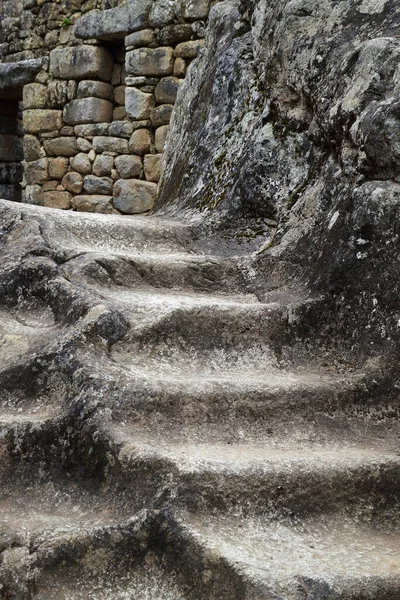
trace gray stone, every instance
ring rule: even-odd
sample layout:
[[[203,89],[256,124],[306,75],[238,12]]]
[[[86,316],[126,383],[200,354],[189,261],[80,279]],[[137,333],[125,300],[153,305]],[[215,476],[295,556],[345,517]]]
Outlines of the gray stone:
[[[40,58],[39,59],[23,60],[16,62],[0,63],[0,92],[7,90],[15,93],[16,90],[22,90],[23,86],[34,81],[36,75],[43,66],[44,60]],[[20,92],[18,91],[16,97],[18,99]]]
[[[113,100],[113,86],[105,82],[88,80],[84,80],[79,82],[77,89],[77,98],[87,98],[93,97],[108,100]]]
[[[60,137],[44,141],[44,146],[47,156],[59,156],[70,157],[76,155],[78,151],[76,139],[75,137]]]
[[[125,45],[128,49],[130,47],[135,48],[147,46],[151,44],[155,41],[155,33],[153,29],[145,29],[140,31],[135,32],[129,35],[125,39]]]
[[[186,20],[194,21],[198,20],[202,20],[207,18],[209,13],[211,4],[211,0],[183,0],[183,15]]]
[[[143,76],[136,77],[132,76],[126,76],[125,81],[126,85],[131,86],[139,86],[139,87],[146,84],[147,77]]]
[[[45,156],[44,150],[42,148],[38,138],[32,135],[25,135],[23,139],[23,153],[25,160],[30,161],[36,160]]]
[[[141,173],[143,165],[142,164],[142,160],[139,156],[129,155],[123,155],[115,158],[115,166],[121,179],[133,179],[140,178]]]
[[[23,125],[25,133],[32,133],[32,134],[56,131],[61,129],[62,125],[62,115],[61,111],[55,110],[33,109],[31,110],[27,110],[23,112]]]
[[[178,24],[170,25],[161,29],[157,35],[157,43],[163,46],[175,46],[180,43],[190,40],[194,34],[193,30],[192,25],[188,24],[180,23]]]
[[[55,80],[53,81],[49,81],[47,87],[47,103],[50,108],[62,108],[75,97],[77,88],[77,82],[73,81],[65,81]]]
[[[80,80],[96,78],[106,81],[111,79],[114,63],[113,57],[110,51],[104,47],[87,45],[67,48],[58,48],[51,51],[50,56],[50,75],[59,79],[69,79]]]
[[[109,131],[110,136],[118,137],[122,137],[129,138],[133,131],[133,125],[128,121],[115,121],[110,124]]]
[[[92,175],[87,175],[84,179],[84,188],[85,194],[92,195],[111,195],[113,190],[113,179],[106,177],[99,177]]]
[[[157,103],[162,104],[174,104],[176,100],[177,95],[179,88],[182,83],[182,80],[175,77],[169,77],[161,79],[155,90],[155,95]]]
[[[92,145],[90,141],[83,138],[77,138],[77,147],[80,152],[88,152],[92,149]]]
[[[111,122],[113,113],[113,106],[111,102],[101,99],[92,97],[73,100],[65,106],[63,113],[63,118],[66,123],[72,125],[98,123],[107,123]]]
[[[24,202],[29,204],[38,205],[43,205],[43,191],[41,185],[27,185],[24,191]]]
[[[110,127],[108,123],[97,123],[93,124],[76,125],[74,128],[75,135],[86,139],[90,139],[96,136],[100,136],[107,135]]]
[[[124,214],[138,214],[146,212],[152,209],[156,198],[157,188],[156,184],[133,179],[119,179],[114,186],[114,206]]]
[[[149,17],[149,22],[150,26],[154,28],[158,28],[163,27],[169,24],[174,22],[176,15],[176,4],[174,0],[155,0],[150,10]]]
[[[161,77],[171,75],[173,70],[174,62],[174,51],[168,47],[154,48],[156,49],[144,48],[136,49],[126,54],[126,66],[127,72],[136,76],[148,76]]]
[[[127,34],[146,27],[148,20],[148,12],[153,0],[129,0],[116,8],[86,15],[77,21],[74,31],[75,36],[79,38],[88,39],[94,38],[108,40],[123,39]]]
[[[71,159],[71,166],[73,170],[84,175],[90,174],[92,170],[92,166],[91,162],[89,158],[86,154],[80,153]]]
[[[155,105],[155,99],[153,95],[144,93],[135,88],[126,88],[126,113],[133,119],[138,120],[149,119],[151,112]]]
[[[169,125],[173,109],[173,106],[169,104],[165,104],[156,107],[151,113],[150,117],[153,127],[157,128],[163,125]]]
[[[94,150],[98,153],[108,152],[118,154],[124,154],[128,153],[128,142],[126,139],[114,137],[108,137],[101,136],[93,138],[93,146]]]
[[[204,40],[195,40],[193,41],[189,41],[181,43],[177,45],[174,52],[174,56],[177,57],[187,59],[192,59],[196,58],[201,50],[204,46]]]
[[[83,179],[82,175],[76,172],[68,172],[63,178],[61,183],[64,188],[68,191],[74,194],[81,194],[83,187]]]
[[[27,162],[25,166],[25,179],[28,184],[41,184],[49,179],[48,168],[48,158],[42,158],[35,161]]]
[[[103,176],[110,176],[112,170],[114,166],[114,157],[105,155],[100,155],[96,157],[96,158],[93,164],[93,174],[100,177]]]

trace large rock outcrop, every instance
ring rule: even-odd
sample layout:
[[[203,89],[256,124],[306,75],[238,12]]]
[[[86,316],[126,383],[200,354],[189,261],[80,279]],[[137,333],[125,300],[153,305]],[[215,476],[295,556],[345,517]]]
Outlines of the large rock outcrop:
[[[181,88],[166,151],[166,163],[158,206],[164,213],[177,214],[185,210],[201,209],[207,216],[207,227],[255,238],[261,251],[260,269],[274,256],[292,269],[301,264],[301,283],[324,294],[328,304],[341,312],[338,322],[350,344],[357,344],[362,332],[369,334],[371,343],[390,345],[397,337],[400,308],[398,301],[397,223],[399,211],[399,119],[398,96],[400,81],[398,62],[400,50],[398,5],[394,0],[346,2],[295,0],[279,2],[253,1],[220,2],[211,10],[206,47]]]

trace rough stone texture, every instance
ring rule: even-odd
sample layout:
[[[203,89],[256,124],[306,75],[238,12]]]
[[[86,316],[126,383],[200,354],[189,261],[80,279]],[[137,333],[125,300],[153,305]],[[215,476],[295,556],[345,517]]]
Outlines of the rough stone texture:
[[[117,170],[120,177],[124,179],[133,179],[140,178],[142,167],[142,160],[139,156],[129,155],[122,155],[115,158],[115,166]]]
[[[169,125],[165,125],[160,127],[155,131],[155,142],[154,144],[157,151],[158,152],[163,152],[168,134],[169,134]]]
[[[50,53],[50,75],[59,79],[66,79],[83,80],[93,78],[98,78],[108,82],[111,79],[114,62],[111,52],[107,48],[95,46],[84,45],[80,46],[67,48],[57,48]]]
[[[44,146],[47,156],[53,156],[70,157],[75,155],[78,153],[77,142],[75,137],[60,137],[44,141]]]
[[[151,94],[144,93],[139,90],[135,88],[126,88],[126,111],[129,116],[133,119],[137,120],[148,119],[150,116],[151,112],[155,105],[155,100],[153,95]]]
[[[108,176],[110,175],[114,165],[114,161],[113,157],[100,155],[101,156],[97,156],[93,164],[93,171],[94,175],[101,176]]]
[[[113,154],[128,154],[128,141],[125,139],[115,137],[109,137],[99,136],[93,138],[93,147],[96,152],[101,153],[105,152],[109,152]]]
[[[111,122],[113,114],[113,107],[112,103],[106,100],[93,97],[73,100],[64,107],[63,116],[64,122],[70,125],[74,125],[96,123],[107,123]]]
[[[399,528],[400,503],[399,410],[399,229],[400,207],[398,101],[398,4],[390,1],[228,1],[214,6],[204,55],[190,66],[191,85],[180,90],[167,153],[167,167],[159,208],[180,218],[83,215],[0,202],[0,422],[2,494],[0,500],[0,593],[5,599],[110,600],[132,598],[203,600],[398,600],[400,595]],[[115,183],[124,211],[147,195],[141,180]],[[96,195],[78,195],[74,209],[114,210],[111,192],[98,201]],[[44,182],[45,202],[68,199],[58,179]],[[46,142],[74,133],[65,127],[37,136]],[[44,2],[37,15],[58,14],[64,4]],[[26,46],[44,52],[39,33]],[[24,192],[40,203],[40,190],[29,185]],[[59,24],[44,35],[50,45],[59,34]],[[149,174],[152,155],[146,154],[142,171]],[[0,195],[13,193],[11,184],[0,184]],[[158,82],[148,78],[140,84],[151,91]],[[97,153],[91,147],[87,159],[94,165]],[[102,8],[90,0],[81,9]],[[109,186],[119,174],[113,168]],[[134,128],[151,128],[149,121]]]
[[[152,144],[152,140],[151,135],[148,129],[139,129],[134,131],[129,141],[129,149],[132,154],[143,155],[149,153],[151,149]]]
[[[153,29],[146,29],[139,31],[135,32],[129,35],[125,39],[125,44],[126,48],[131,47],[135,48],[140,47],[147,46],[151,44],[155,41],[155,33]]]
[[[127,72],[135,76],[143,76],[164,77],[172,74],[174,63],[173,49],[166,47],[154,48],[156,49],[144,48],[136,49],[126,54],[126,66]]]
[[[150,154],[144,157],[144,169],[146,180],[152,182],[157,182],[160,180],[161,170],[161,165],[162,155],[158,154],[154,155]]]
[[[71,194],[65,191],[49,191],[43,193],[43,206],[50,208],[56,208],[66,210],[70,208],[71,204]]]
[[[88,98],[92,97],[99,98],[107,100],[112,100],[113,96],[113,85],[99,81],[84,80],[79,82],[77,89],[77,98]]]
[[[99,177],[92,175],[87,175],[84,179],[84,190],[87,195],[108,195],[112,194],[113,188],[113,182],[111,178],[105,177]]]
[[[76,37],[87,39],[93,38],[102,39],[114,39],[123,38],[127,34],[142,28],[146,25],[149,9],[153,0],[127,0],[122,6],[99,13],[95,13],[86,15],[77,22],[74,31]]]
[[[92,164],[87,154],[79,153],[71,159],[71,165],[73,170],[85,175],[91,173],[92,168]]]
[[[83,179],[82,175],[76,172],[68,172],[63,178],[61,184],[65,189],[73,194],[81,194],[83,187]]]
[[[32,59],[30,60],[23,60],[16,63],[0,64],[0,95],[5,90],[7,90],[8,98],[14,97],[19,98],[23,86],[33,81],[36,75],[43,65],[43,59]]]
[[[27,110],[23,112],[23,126],[25,132],[34,134],[37,133],[50,132],[61,128],[62,124],[62,115],[61,111],[55,110],[36,109],[34,110]]]
[[[23,91],[23,99],[24,109],[42,108],[46,108],[47,98],[47,87],[41,84],[37,83],[33,83],[24,86]]]
[[[25,168],[25,177],[28,184],[41,184],[49,179],[48,168],[48,158],[41,158],[41,159],[34,161],[26,163]]]
[[[136,214],[145,212],[150,210],[153,208],[156,197],[157,186],[153,183],[149,183],[144,181],[133,179],[119,179],[114,186],[114,204],[117,209],[126,214]]]
[[[79,212],[91,212],[107,214],[108,213],[116,213],[115,209],[113,208],[112,201],[113,200],[112,196],[96,195],[78,195],[74,197],[72,202],[75,210]]]
[[[181,43],[177,45],[174,52],[174,56],[177,57],[187,59],[193,59],[197,57],[200,51],[204,45],[204,40],[196,40],[194,41],[189,41]]]
[[[2,290],[0,373],[3,399],[3,494],[1,583],[5,598],[28,597],[33,588],[38,598],[150,598],[168,600],[246,600],[276,598],[327,600],[395,600],[400,589],[398,551],[399,478],[397,390],[376,356],[359,366],[348,361],[358,353],[344,350],[345,337],[319,336],[326,300],[299,295],[299,289],[270,290],[271,279],[259,277],[283,267],[280,258],[253,255],[254,241],[227,254],[226,239],[194,234],[194,226],[157,216],[153,218],[67,213],[0,202],[0,283]],[[96,197],[77,196],[75,202],[96,208]],[[364,204],[365,189],[356,200],[357,212]],[[103,198],[112,211],[111,196]],[[375,202],[384,203],[385,190]],[[38,552],[29,552],[32,541]]]
[[[167,77],[160,80],[155,90],[155,94],[156,100],[158,104],[174,104],[176,100],[177,95],[179,88],[182,83],[182,80],[175,77]]]
[[[173,106],[169,104],[164,104],[157,107],[151,112],[150,117],[153,127],[157,128],[158,127],[169,124],[172,116]]]
[[[57,179],[61,180],[67,172],[69,166],[69,162],[68,158],[64,157],[57,157],[49,161],[49,175],[51,179]]]

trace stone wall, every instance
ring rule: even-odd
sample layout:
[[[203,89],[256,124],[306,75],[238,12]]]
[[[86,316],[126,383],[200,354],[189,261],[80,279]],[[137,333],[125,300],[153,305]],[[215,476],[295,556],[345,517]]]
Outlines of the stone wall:
[[[142,213],[151,209],[156,199],[163,150],[177,93],[189,66],[204,44],[205,26],[211,4],[210,0],[130,0],[115,9],[88,11],[99,6],[99,2],[90,0],[81,6],[74,0],[60,4],[36,0],[25,0],[24,29],[20,31],[18,43],[8,42],[8,52],[3,61],[27,59],[45,56],[48,60],[33,82],[23,88],[24,163],[23,198],[25,202],[58,208],[102,212]],[[107,8],[107,2],[102,2],[100,8]]]

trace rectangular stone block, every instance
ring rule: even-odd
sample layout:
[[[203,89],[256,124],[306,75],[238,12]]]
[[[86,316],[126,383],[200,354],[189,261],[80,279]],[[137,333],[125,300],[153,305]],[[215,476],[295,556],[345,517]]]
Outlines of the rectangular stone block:
[[[125,95],[125,106],[127,114],[133,119],[138,120],[149,119],[152,110],[155,106],[155,99],[153,95],[142,92],[135,88],[126,88]]]
[[[23,101],[24,109],[42,108],[46,108],[47,96],[47,86],[37,83],[33,83],[24,86],[23,91]]]
[[[118,154],[128,154],[129,151],[128,142],[126,139],[114,137],[108,137],[99,136],[93,138],[93,147],[96,153],[101,153],[106,152]]]
[[[74,209],[79,212],[111,213],[117,213],[114,209],[112,204],[113,196],[97,195],[78,195],[73,198],[72,203]]]
[[[70,208],[71,204],[71,195],[69,192],[61,191],[54,190],[54,191],[43,192],[43,204],[45,207],[63,209],[65,210]]]
[[[64,107],[63,118],[66,124],[71,125],[99,123],[107,123],[111,122],[113,113],[113,105],[109,101],[102,99],[92,97],[88,98],[77,99],[72,101]]]
[[[147,76],[162,77],[172,74],[174,65],[174,56],[173,49],[168,47],[162,47],[158,48],[140,48],[127,53],[126,58],[126,69],[129,74],[140,76]]]
[[[98,81],[86,80],[79,82],[77,90],[77,98],[83,98],[94,97],[108,100],[112,100],[113,96],[113,86],[110,84]]]
[[[110,51],[103,47],[86,45],[69,48],[58,48],[50,52],[50,75],[59,79],[71,79],[80,80],[94,78],[98,78],[105,81],[109,81],[112,75],[114,60]]]
[[[60,110],[31,109],[33,110],[27,110],[23,112],[23,125],[25,133],[42,133],[55,131],[61,129],[62,125],[62,114]]]
[[[47,156],[70,157],[75,156],[78,152],[76,137],[60,137],[44,141],[44,146]]]

